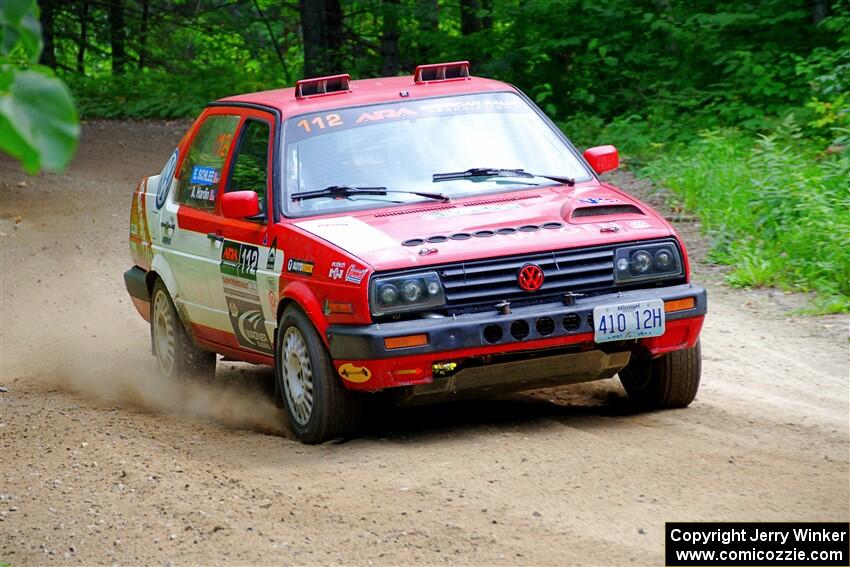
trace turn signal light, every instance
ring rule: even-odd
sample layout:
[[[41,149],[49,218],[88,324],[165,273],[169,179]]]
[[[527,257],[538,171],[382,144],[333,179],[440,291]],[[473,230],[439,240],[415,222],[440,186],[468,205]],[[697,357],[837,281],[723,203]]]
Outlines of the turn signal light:
[[[423,346],[428,345],[428,338],[427,334],[419,334],[415,335],[411,335],[385,338],[384,343],[386,349],[393,349]]]
[[[695,307],[695,298],[690,297],[682,299],[675,300],[665,301],[665,312],[667,313],[691,309]]]

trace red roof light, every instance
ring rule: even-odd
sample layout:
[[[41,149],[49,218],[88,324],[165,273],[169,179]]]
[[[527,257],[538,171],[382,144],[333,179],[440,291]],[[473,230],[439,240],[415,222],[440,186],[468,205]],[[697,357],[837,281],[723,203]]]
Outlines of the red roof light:
[[[350,93],[350,74],[341,74],[337,75],[298,80],[295,86],[295,96],[297,100],[300,100],[312,97],[335,94]]]
[[[457,80],[464,80],[470,78],[469,67],[469,61],[460,61],[456,62],[421,65],[417,67],[414,73],[414,81],[418,84],[426,84],[432,82],[439,82]]]

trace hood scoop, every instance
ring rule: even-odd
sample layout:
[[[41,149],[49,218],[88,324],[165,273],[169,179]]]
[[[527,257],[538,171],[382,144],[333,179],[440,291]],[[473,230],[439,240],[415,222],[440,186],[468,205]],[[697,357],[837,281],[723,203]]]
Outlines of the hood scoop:
[[[436,244],[445,242],[449,240],[467,240],[474,237],[481,238],[487,238],[499,235],[510,235],[519,232],[534,232],[544,229],[553,230],[561,228],[564,224],[554,221],[544,223],[539,225],[535,224],[529,224],[516,227],[504,227],[493,230],[480,230],[472,233],[462,232],[454,233],[450,235],[434,235],[429,237],[408,239],[402,242],[402,246],[419,246],[426,243]]]
[[[636,206],[628,204],[621,204],[619,205],[605,205],[585,207],[580,207],[573,210],[572,218],[613,215],[622,214],[632,214],[643,215],[644,213]]]

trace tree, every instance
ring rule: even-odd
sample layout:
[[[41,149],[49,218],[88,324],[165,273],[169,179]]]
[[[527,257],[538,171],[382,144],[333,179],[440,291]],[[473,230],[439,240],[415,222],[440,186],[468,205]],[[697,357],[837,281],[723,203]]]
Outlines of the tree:
[[[460,4],[461,10],[461,33],[464,35],[469,35],[482,30],[487,29],[492,27],[492,0],[461,0]]]
[[[399,0],[383,0],[383,18],[381,52],[383,62],[382,75],[387,76],[393,76],[398,74],[400,66],[399,57],[399,13],[400,5]]]
[[[78,73],[83,74],[85,73],[85,55],[88,38],[88,4],[87,0],[80,0],[78,7],[78,15],[80,23],[80,32],[78,44],[76,69]]]
[[[299,6],[304,50],[304,77],[311,77],[327,75],[340,72],[341,62],[342,33],[343,15],[339,0],[300,0]]]
[[[125,34],[124,9],[123,0],[111,0],[108,15],[110,30],[110,35],[112,67],[112,74],[119,75],[124,73],[126,60],[125,41]]]
[[[53,0],[43,0],[39,19],[41,24],[43,48],[39,57],[39,63],[51,67],[56,67],[56,61],[54,43],[54,11],[56,7]]]

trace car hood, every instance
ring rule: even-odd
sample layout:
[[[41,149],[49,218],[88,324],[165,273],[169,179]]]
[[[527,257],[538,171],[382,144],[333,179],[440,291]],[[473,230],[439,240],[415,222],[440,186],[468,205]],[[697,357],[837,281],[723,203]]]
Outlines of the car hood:
[[[665,237],[672,235],[671,227],[648,206],[609,185],[593,182],[572,187],[564,186],[541,187],[483,197],[461,199],[447,203],[421,203],[411,206],[381,209],[341,216],[328,216],[295,222],[296,226],[354,255],[378,270],[390,270],[544,251]]]

